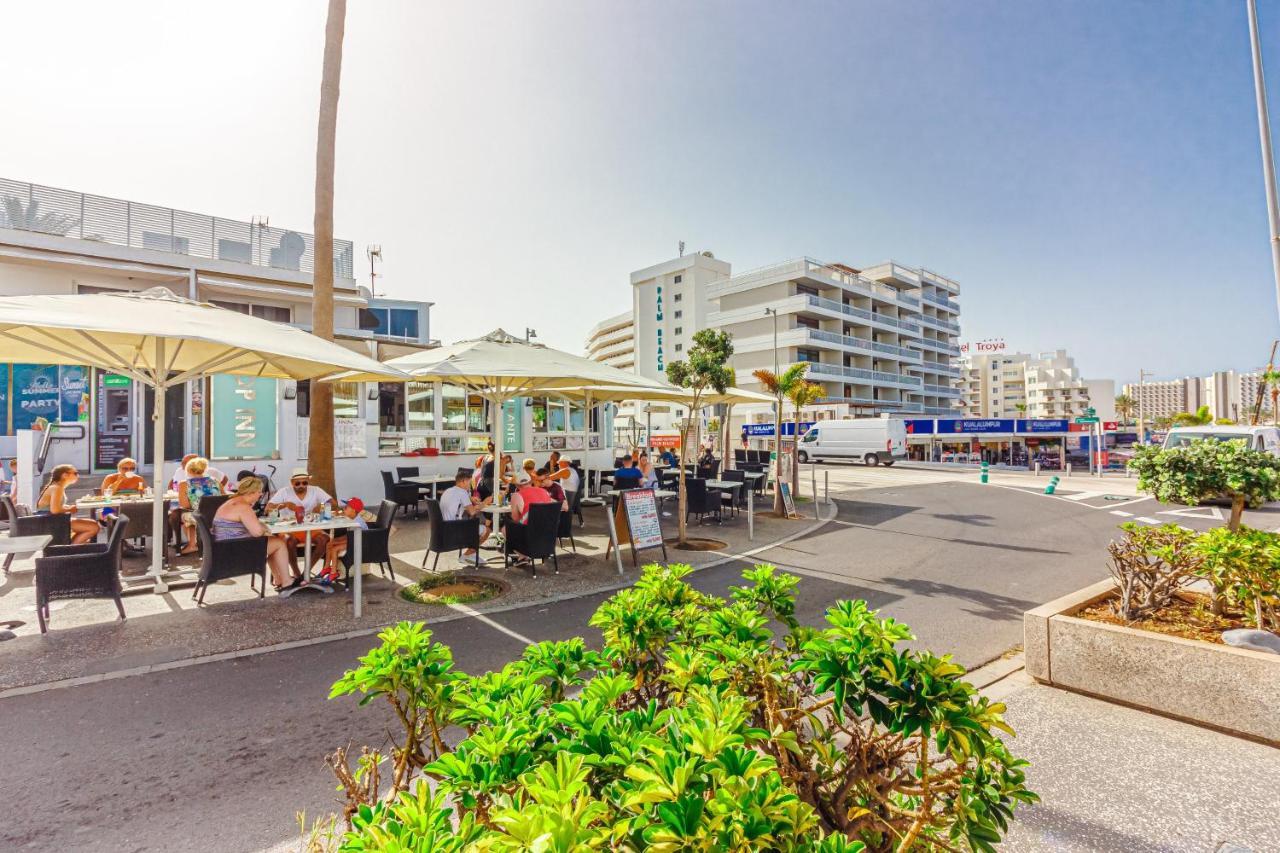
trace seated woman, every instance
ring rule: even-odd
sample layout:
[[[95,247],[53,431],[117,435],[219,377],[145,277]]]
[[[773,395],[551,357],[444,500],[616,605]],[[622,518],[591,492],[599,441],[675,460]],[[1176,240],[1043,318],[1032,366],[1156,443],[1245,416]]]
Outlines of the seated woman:
[[[215,540],[270,536],[267,546],[267,562],[273,576],[273,585],[277,592],[287,588],[298,586],[303,582],[299,572],[290,580],[287,537],[271,535],[265,526],[257,517],[252,508],[263,490],[262,481],[257,477],[245,477],[238,482],[232,497],[219,506],[210,529]]]
[[[640,470],[641,476],[639,486],[642,488],[656,488],[658,484],[658,476],[647,455],[644,451],[639,451],[637,457],[637,463],[636,467]]]
[[[80,477],[75,466],[68,464],[59,464],[52,470],[50,483],[43,491],[38,499],[35,511],[35,515],[58,515],[63,514],[74,515],[77,511],[76,504],[66,501],[66,489],[76,483]],[[70,525],[73,544],[84,544],[95,540],[101,527],[98,522],[89,518],[71,518]]]
[[[223,494],[222,488],[219,482],[206,474],[209,462],[200,456],[187,461],[186,469],[187,479],[181,483],[178,495],[179,503],[183,511],[182,520],[188,544],[179,554],[190,554],[199,550],[195,516],[201,498],[209,496]]]

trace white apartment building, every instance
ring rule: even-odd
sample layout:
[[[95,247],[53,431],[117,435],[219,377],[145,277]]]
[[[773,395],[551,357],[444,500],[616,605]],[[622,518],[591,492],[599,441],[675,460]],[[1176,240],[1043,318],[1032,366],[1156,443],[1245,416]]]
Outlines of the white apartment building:
[[[1208,376],[1156,381],[1123,385],[1123,393],[1133,399],[1135,417],[1139,414],[1148,421],[1171,417],[1182,412],[1193,412],[1202,406],[1208,406],[1213,417],[1245,422],[1251,418],[1257,402],[1260,376],[1258,371],[1245,373],[1229,370],[1215,372]],[[1269,394],[1263,397],[1261,411],[1265,413],[1272,412]]]
[[[808,379],[823,386],[827,394],[820,400],[827,417],[872,416],[885,413],[948,416],[960,413],[958,325],[958,284],[935,273],[890,261],[865,269],[801,258],[733,276],[711,286],[710,295],[717,308],[708,318],[709,324],[733,333],[735,350],[733,361],[739,387],[763,390],[751,371],[761,368],[783,369],[796,362],[808,362]]]
[[[309,330],[312,318],[313,237],[301,232],[0,178],[0,296],[91,293],[165,287],[181,296]],[[493,433],[485,400],[440,383],[335,383],[335,440],[339,483],[349,492],[372,500],[383,493],[380,471],[407,464],[423,466],[425,473],[452,473],[464,459],[468,465]],[[66,461],[90,473],[112,470],[119,459],[131,455],[150,467],[153,444],[149,437],[152,389],[110,372],[66,365],[9,364],[0,342],[0,458],[15,455],[17,430],[30,430],[40,419],[58,425],[48,465]],[[209,376],[170,390],[166,399],[165,459],[175,460],[188,450],[204,453],[231,475],[242,468],[276,466],[278,483],[306,456],[309,406],[308,384],[257,378],[256,431],[250,444],[236,428],[236,408],[226,404],[238,382],[233,377]],[[430,345],[430,303],[373,297],[352,278],[353,243],[335,239],[332,262],[335,274],[335,328],[339,343],[382,360]],[[515,452],[595,449],[604,457],[612,431],[606,406],[586,413],[561,401],[538,399],[525,406],[504,407]],[[403,459],[402,452],[428,450],[439,456]],[[590,448],[583,448],[582,424],[590,417]]]
[[[1082,415],[1087,408],[1094,408],[1102,421],[1114,420],[1114,380],[1091,380],[1082,378],[1071,357],[1063,349],[1035,354],[1000,352],[974,352],[964,358],[964,413],[969,418],[1033,418],[1056,419]]]

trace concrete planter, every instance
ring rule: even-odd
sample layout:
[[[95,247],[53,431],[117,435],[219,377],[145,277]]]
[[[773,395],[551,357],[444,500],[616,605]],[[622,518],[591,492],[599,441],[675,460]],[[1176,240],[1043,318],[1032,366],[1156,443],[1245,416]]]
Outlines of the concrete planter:
[[[1109,579],[1024,613],[1024,642],[1027,673],[1038,681],[1280,746],[1280,655],[1203,642],[1086,620],[1073,614],[1113,594],[1115,587]]]

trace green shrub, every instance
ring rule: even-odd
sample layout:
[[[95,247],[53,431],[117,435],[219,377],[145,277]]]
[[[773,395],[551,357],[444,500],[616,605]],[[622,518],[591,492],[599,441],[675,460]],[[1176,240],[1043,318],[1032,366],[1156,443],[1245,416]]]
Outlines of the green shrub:
[[[1138,486],[1162,502],[1196,505],[1206,500],[1224,497],[1232,501],[1232,511],[1228,526],[1232,531],[1239,527],[1242,513],[1246,505],[1256,507],[1266,502],[1280,499],[1280,459],[1268,452],[1250,449],[1245,440],[1218,441],[1214,440],[1196,440],[1187,445],[1167,450],[1158,446],[1138,446],[1128,466],[1139,475]]]
[[[1119,589],[1119,595],[1111,607],[1119,618],[1131,621],[1145,617],[1168,605],[1176,592],[1194,579],[1204,560],[1194,547],[1197,533],[1172,524],[1150,527],[1129,522],[1120,526],[1125,536],[1108,544],[1109,559],[1108,568]]]
[[[1011,732],[1001,718],[1004,707],[979,695],[949,658],[906,649],[910,630],[867,609],[865,602],[837,602],[820,628],[801,627],[794,618],[794,578],[763,565],[744,573],[751,585],[733,589],[731,601],[703,594],[683,582],[688,566],[648,566],[637,584],[604,602],[590,621],[605,638],[600,652],[588,649],[581,639],[536,644],[500,671],[471,677],[453,670],[451,655],[421,624],[402,623],[381,633],[382,643],[336,684],[331,695],[358,694],[365,703],[381,697],[391,705],[406,734],[394,749],[392,794],[377,800],[351,781],[369,777],[369,760],[350,772],[341,751],[334,766],[348,793],[350,830],[342,848],[351,851],[546,850],[784,850],[837,852],[930,849],[994,850],[1018,805],[1037,799],[1025,786],[1024,762],[1011,756],[997,731]],[[460,727],[462,738],[451,750],[442,745],[446,726]],[[771,625],[787,629],[778,641]]]
[[[1280,628],[1280,538],[1277,534],[1242,526],[1235,533],[1222,527],[1209,531],[1196,538],[1193,549],[1202,561],[1198,573],[1208,578],[1219,593],[1245,610],[1253,613],[1258,629]]]

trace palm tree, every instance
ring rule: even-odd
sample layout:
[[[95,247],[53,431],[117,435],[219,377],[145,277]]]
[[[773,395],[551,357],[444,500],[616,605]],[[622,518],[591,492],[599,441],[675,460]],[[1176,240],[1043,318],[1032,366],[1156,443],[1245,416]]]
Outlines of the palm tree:
[[[791,388],[796,384],[804,380],[808,367],[808,362],[800,362],[790,366],[779,375],[767,369],[756,369],[752,375],[763,385],[767,392],[775,395],[775,422],[774,439],[775,463],[774,514],[779,517],[784,516],[785,512],[780,491],[777,487],[782,478],[781,428],[783,407],[783,402]]]
[[[1115,397],[1114,403],[1116,412],[1123,423],[1127,424],[1132,416],[1136,405],[1134,400],[1127,394],[1122,394]]]
[[[346,0],[329,0],[324,45],[316,153],[312,333],[325,340],[334,341],[334,296],[333,235],[336,128],[345,22]],[[334,432],[333,385],[328,382],[312,382],[310,397],[308,467],[314,482],[331,494],[337,494],[334,469]]]
[[[1021,415],[1025,415],[1027,409],[1027,405],[1025,402],[1015,403],[1015,408]]]
[[[1269,391],[1272,411],[1273,423],[1280,426],[1280,416],[1277,405],[1280,400],[1280,370],[1276,370],[1270,364],[1259,378],[1261,388]]]
[[[787,398],[792,402],[794,409],[794,432],[797,449],[800,436],[800,426],[802,409],[815,403],[825,395],[825,389],[822,385],[805,380],[801,380],[793,385],[787,393]],[[791,481],[793,490],[797,490],[799,471],[798,453],[792,453],[792,474]]]
[[[1214,419],[1207,405],[1199,407],[1195,412],[1183,412],[1175,414],[1172,419],[1172,423],[1176,426],[1200,426],[1212,424]]]

